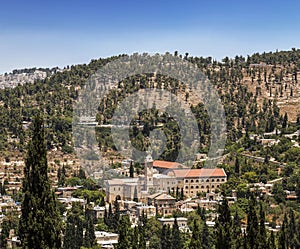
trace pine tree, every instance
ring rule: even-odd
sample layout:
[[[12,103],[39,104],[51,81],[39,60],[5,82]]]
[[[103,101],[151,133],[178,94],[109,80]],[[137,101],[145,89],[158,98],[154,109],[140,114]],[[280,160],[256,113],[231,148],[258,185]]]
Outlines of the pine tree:
[[[60,215],[58,210],[54,193],[52,192],[50,182],[47,173],[48,168],[47,161],[47,153],[45,143],[43,124],[43,120],[40,116],[36,116],[33,122],[33,136],[28,145],[27,156],[25,162],[23,186],[22,190],[24,195],[21,210],[22,212],[19,225],[19,233],[22,243],[22,248],[36,249],[45,248],[53,249],[57,248],[61,248],[61,228],[62,228]]]

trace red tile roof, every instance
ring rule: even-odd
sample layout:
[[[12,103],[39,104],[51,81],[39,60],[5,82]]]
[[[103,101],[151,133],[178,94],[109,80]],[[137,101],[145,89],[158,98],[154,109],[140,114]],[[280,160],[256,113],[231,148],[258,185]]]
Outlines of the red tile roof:
[[[187,167],[177,162],[171,162],[158,160],[154,160],[156,161],[153,161],[153,167],[167,169],[174,169],[183,168],[187,168]]]
[[[220,168],[212,168],[214,169],[208,168],[204,168],[200,169],[174,169],[168,174],[173,175],[178,178],[186,178],[205,177],[226,177],[226,173],[225,173],[224,169]]]

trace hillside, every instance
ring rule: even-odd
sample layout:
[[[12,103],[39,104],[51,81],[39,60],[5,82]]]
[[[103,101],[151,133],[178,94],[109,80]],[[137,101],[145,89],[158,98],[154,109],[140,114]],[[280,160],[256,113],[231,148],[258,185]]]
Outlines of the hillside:
[[[298,81],[300,64],[300,50],[294,48],[290,51],[274,52],[253,55],[246,58],[239,56],[231,59],[226,57],[220,63],[209,58],[183,56],[174,54],[197,65],[208,77],[219,93],[225,109],[228,129],[227,143],[235,142],[240,139],[245,132],[261,133],[274,131],[275,127],[281,129],[284,119],[284,114],[287,113],[288,120],[295,122],[297,118],[300,92]],[[66,154],[73,154],[73,148],[71,130],[73,104],[87,79],[105,64],[121,56],[104,59],[94,60],[87,64],[72,66],[61,72],[57,72],[43,79],[37,79],[34,83],[30,83],[0,90],[0,124],[2,128],[0,134],[0,146],[2,157],[6,156],[17,150],[23,153],[28,136],[31,119],[38,109],[44,109],[45,125],[47,129],[47,144],[48,150],[58,150]],[[151,75],[139,75],[118,83],[116,88],[111,90],[110,95],[99,104],[100,112],[96,120],[101,124],[110,123],[113,111],[119,102],[134,91],[147,87],[154,87],[161,89],[170,90],[190,104],[197,119],[199,128],[201,132],[201,152],[206,152],[210,139],[209,120],[204,106],[200,103],[194,103],[193,93],[186,94],[186,90],[182,84],[171,78],[153,74]],[[155,114],[160,123],[164,125],[163,129],[167,136],[168,141],[166,150],[160,159],[172,161],[176,156],[176,143],[171,142],[174,138],[178,139],[174,121],[163,114],[157,115],[154,110],[140,115],[139,119],[143,124],[147,123],[148,130],[156,129],[153,118]],[[103,132],[98,133],[100,147],[106,157],[112,155],[116,162],[122,159],[115,154],[108,128]],[[147,149],[145,143],[148,131],[143,129],[137,131],[132,135],[133,143],[143,150]]]

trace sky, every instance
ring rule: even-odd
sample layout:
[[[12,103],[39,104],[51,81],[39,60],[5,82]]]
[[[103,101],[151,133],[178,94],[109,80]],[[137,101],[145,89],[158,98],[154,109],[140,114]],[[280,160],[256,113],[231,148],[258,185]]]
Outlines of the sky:
[[[299,26],[300,22],[300,1],[294,0],[277,1],[255,0],[248,1],[226,0],[205,1],[199,0],[174,0],[170,1],[158,0],[145,1],[137,0],[93,0],[80,1],[76,0],[51,1],[21,0],[2,0],[0,10],[0,74],[19,68],[64,66],[85,63],[93,59],[126,53],[131,54],[135,52],[161,53],[178,51],[182,54],[188,53],[193,56],[210,56],[219,60],[226,56],[233,57],[237,55],[247,56],[257,52],[265,52],[295,48],[299,48],[300,40]]]

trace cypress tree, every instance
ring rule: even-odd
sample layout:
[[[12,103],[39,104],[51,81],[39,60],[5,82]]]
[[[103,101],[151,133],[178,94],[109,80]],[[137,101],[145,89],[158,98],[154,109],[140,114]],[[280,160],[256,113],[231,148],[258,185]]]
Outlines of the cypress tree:
[[[91,213],[87,210],[86,213],[86,221],[84,238],[83,242],[84,246],[89,248],[94,246],[96,241],[94,240],[96,239],[95,234],[93,221],[93,217]]]
[[[79,203],[73,203],[72,208],[67,218],[66,226],[66,230],[64,236],[64,244],[63,248],[66,249],[80,249],[83,244],[83,213],[82,208]]]
[[[201,234],[199,222],[195,219],[194,222],[192,237],[189,245],[189,249],[201,249]]]
[[[259,230],[259,226],[258,221],[256,210],[256,201],[254,196],[252,194],[249,201],[249,205],[247,213],[247,229],[246,227],[247,235],[247,241],[249,248],[254,249],[258,248],[259,244],[258,240],[257,239]]]
[[[221,224],[219,220],[217,220],[216,223],[216,229],[215,234],[216,240],[215,245],[216,243],[216,249],[224,249],[231,248],[230,245],[229,240],[226,240],[226,236],[225,227]]]
[[[129,217],[124,215],[125,216],[121,216],[119,221],[118,230],[119,236],[118,243],[115,248],[118,249],[130,249],[130,240],[129,242],[130,234],[130,224]]]
[[[160,239],[161,245],[161,249],[166,249],[168,248],[168,244],[167,244],[166,240],[167,226],[165,225],[163,225],[161,230]]]
[[[66,172],[65,165],[63,164],[61,171],[61,185],[64,186],[65,186]]]
[[[1,225],[2,231],[1,229],[0,242],[0,247],[2,248],[6,248],[7,244],[7,238],[9,237],[10,227],[8,219],[6,219],[8,218],[4,219]]]
[[[236,156],[234,169],[236,176],[239,176],[240,172],[240,165],[239,161],[238,156]]]
[[[278,249],[286,249],[286,232],[284,224],[283,225],[278,235]]]
[[[134,226],[134,230],[132,236],[132,244],[131,242],[132,246],[132,249],[139,249],[139,233],[137,225],[135,228]]]
[[[112,220],[111,224],[112,228],[116,231],[118,228],[118,224],[120,217],[120,209],[118,200],[116,199],[114,202],[114,214],[112,216]]]
[[[114,223],[114,215],[112,211],[112,206],[110,202],[109,205],[109,206],[107,218],[107,224],[106,224],[111,230],[114,226],[113,221]]]
[[[202,249],[210,249],[212,248],[210,234],[208,228],[208,227],[205,221],[204,222],[204,223],[202,231],[201,239]]]
[[[267,237],[265,225],[265,214],[263,208],[262,203],[260,203],[260,214],[259,231],[259,239],[258,237],[259,244],[259,248],[263,249],[266,248],[267,242]]]
[[[232,233],[231,235],[232,227],[232,221],[227,199],[224,199],[218,210],[219,215],[216,224],[216,232],[215,230],[216,236],[216,248],[219,249],[231,248],[232,240]]]
[[[274,233],[275,232],[271,231],[268,241],[268,248],[271,249],[276,249],[277,248],[275,242],[275,238]]]
[[[145,227],[141,224],[140,223],[138,227],[139,235],[139,249],[146,249],[146,242]]]
[[[172,238],[171,249],[181,249],[183,248],[183,244],[179,228],[177,220],[177,218],[175,218],[174,223],[172,230]]]
[[[130,163],[130,167],[129,171],[130,175],[130,178],[134,178],[134,167],[132,161]]]
[[[237,210],[236,210],[233,221],[232,233],[233,243],[233,248],[237,249],[242,248],[243,242],[243,236],[241,228],[241,223],[240,218],[238,214]]]
[[[181,188],[181,192],[180,196],[181,200],[184,200],[184,193],[183,188]],[[299,198],[300,200],[300,197]]]
[[[28,145],[27,154],[25,161],[23,186],[22,189],[23,193],[22,212],[19,227],[19,233],[22,244],[22,248],[35,249],[47,248],[52,249],[61,248],[61,220],[54,193],[52,192],[50,182],[47,173],[48,168],[47,161],[47,153],[45,143],[43,124],[43,119],[39,116],[35,116],[33,123],[33,136]]]
[[[134,192],[134,196],[133,200],[134,202],[138,202],[138,198],[137,187],[135,187]]]
[[[297,231],[295,218],[294,211],[291,209],[290,208],[289,215],[289,223],[287,229],[287,234],[289,246],[291,249],[300,248],[299,238],[296,233],[300,231]]]
[[[99,205],[103,207],[105,207],[105,199],[106,198],[102,197],[101,198]]]
[[[86,179],[86,177],[85,172],[82,168],[81,166],[79,170],[78,177],[81,179]]]
[[[163,225],[161,232],[161,239],[160,237],[161,243],[161,249],[170,249],[171,243],[171,233],[170,226],[168,225]]]
[[[171,235],[171,229],[169,225],[167,225],[166,236],[165,238],[167,246],[167,249],[169,249],[171,244],[171,238],[172,240]]]

